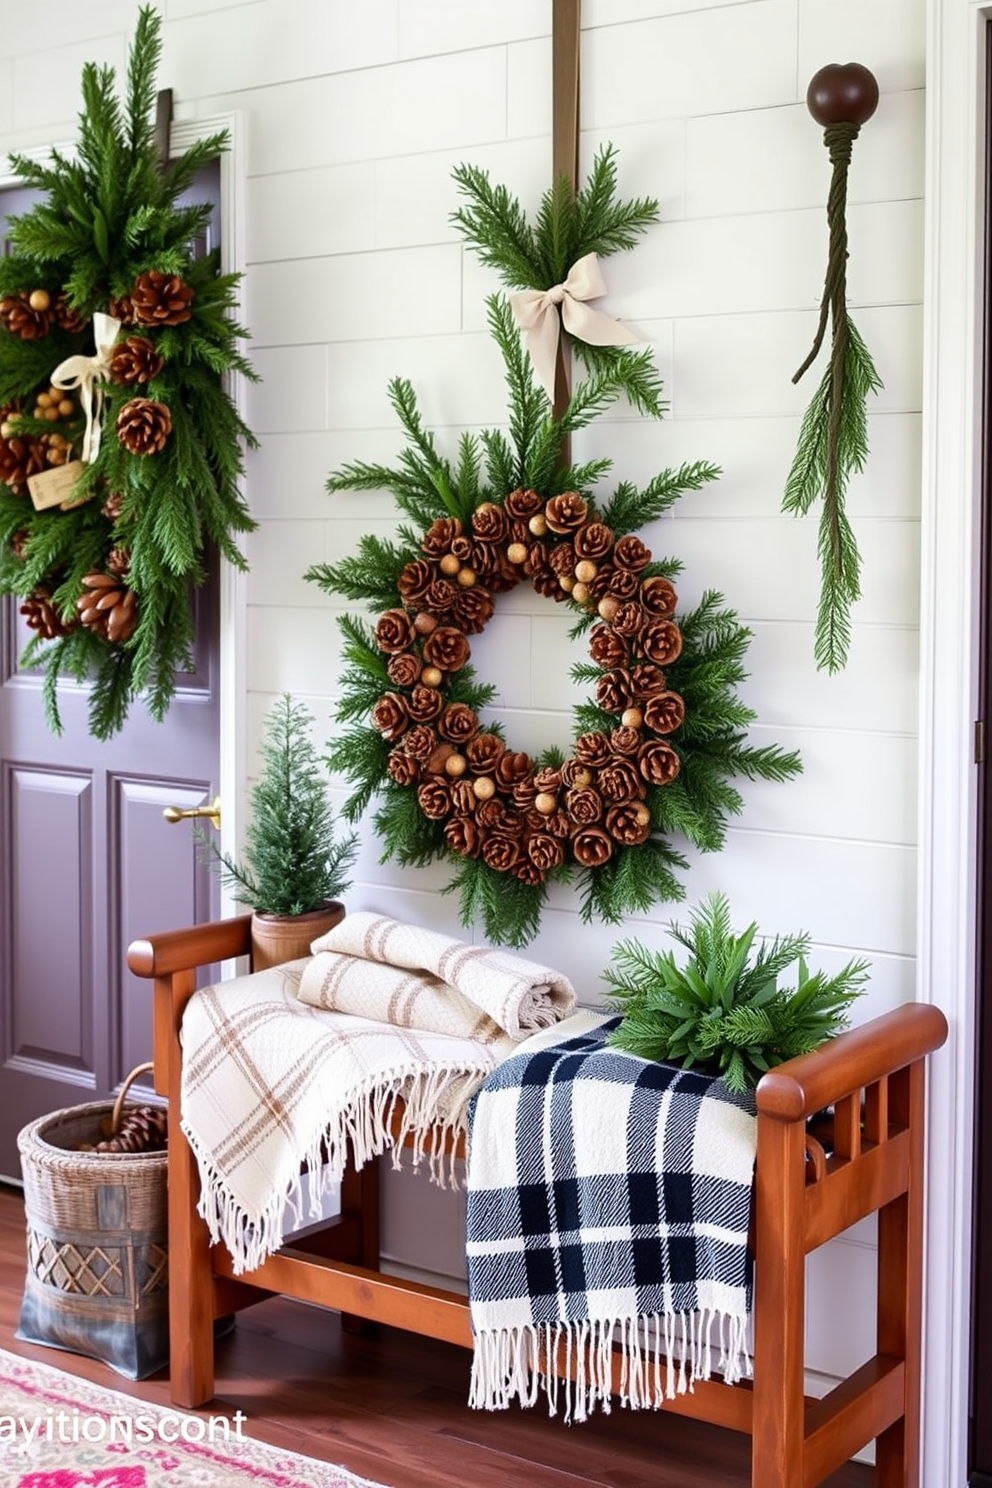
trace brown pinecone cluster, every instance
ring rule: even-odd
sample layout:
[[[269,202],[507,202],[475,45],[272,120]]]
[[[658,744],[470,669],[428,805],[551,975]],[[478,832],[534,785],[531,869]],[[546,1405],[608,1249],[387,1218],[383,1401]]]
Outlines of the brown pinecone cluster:
[[[116,422],[116,432],[120,442],[132,455],[145,456],[160,453],[169,438],[172,428],[171,414],[167,405],[161,402],[137,396],[126,402],[119,411]]]
[[[26,492],[28,478],[47,467],[45,436],[33,436],[19,431],[17,421],[22,411],[14,405],[0,411],[0,481],[9,486],[17,495]]]
[[[24,494],[29,477],[53,466],[64,464],[73,454],[73,441],[55,424],[76,418],[79,411],[76,401],[66,391],[50,386],[37,393],[31,417],[53,425],[51,431],[41,435],[24,432],[18,421],[23,415],[23,410],[15,405],[0,410],[0,481],[8,485],[15,493]]]
[[[23,340],[33,340],[46,336],[54,323],[69,334],[79,333],[85,328],[86,320],[79,311],[70,305],[65,294],[61,292],[53,296],[47,289],[37,288],[30,291],[20,291],[4,296],[0,301],[0,325],[11,334]]]
[[[106,1135],[95,1144],[80,1144],[76,1150],[87,1152],[127,1154],[164,1151],[167,1146],[167,1109],[157,1105],[132,1105],[125,1107],[119,1120],[116,1132],[110,1130],[110,1120],[104,1123]]]
[[[108,572],[91,571],[83,578],[83,593],[75,603],[80,623],[94,630],[110,643],[124,643],[133,634],[137,621],[136,593],[127,585],[128,556],[123,550],[115,549],[108,560]]]
[[[25,598],[20,607],[20,613],[24,618],[27,625],[45,640],[54,640],[69,634],[73,627],[72,623],[66,623],[53,603],[51,593],[46,587],[37,587]]]
[[[678,659],[683,639],[674,618],[677,596],[668,578],[644,574],[652,555],[636,535],[615,536],[579,492],[564,492],[545,501],[535,490],[512,491],[501,506],[485,502],[473,514],[469,532],[454,518],[437,519],[421,541],[423,556],[406,564],[397,583],[401,604],[379,616],[375,636],[392,684],[372,708],[372,725],[393,745],[386,768],[396,784],[416,789],[421,811],[443,825],[448,848],[533,885],[541,882],[551,870],[569,860],[589,869],[607,863],[617,848],[642,844],[651,834],[650,788],[668,784],[678,776],[681,758],[667,738],[679,729],[686,713],[682,697],[668,686],[663,668]],[[473,709],[446,700],[444,683],[470,660],[469,635],[481,632],[494,611],[493,595],[527,578],[540,594],[570,602],[599,617],[590,637],[590,655],[600,671],[596,692],[598,707],[618,719],[611,732],[588,732],[575,740],[574,755],[558,768],[537,770],[529,755],[508,749],[497,736],[484,732]]]

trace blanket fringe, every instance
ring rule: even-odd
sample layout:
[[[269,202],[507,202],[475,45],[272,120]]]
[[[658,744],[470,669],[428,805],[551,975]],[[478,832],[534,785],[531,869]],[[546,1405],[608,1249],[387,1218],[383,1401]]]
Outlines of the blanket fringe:
[[[458,1066],[378,1075],[363,1088],[351,1090],[347,1104],[332,1112],[309,1142],[301,1168],[285,1193],[271,1193],[261,1211],[249,1214],[232,1195],[210,1155],[183,1120],[182,1129],[198,1163],[201,1187],[198,1210],[207,1225],[212,1243],[223,1243],[231,1253],[235,1274],[256,1269],[282,1242],[284,1234],[307,1219],[321,1219],[325,1195],[341,1180],[350,1152],[358,1169],[391,1147],[394,1168],[400,1169],[405,1142],[410,1138],[410,1164],[417,1171],[427,1158],[430,1180],[440,1187],[458,1188],[455,1142],[465,1132],[469,1100],[480,1084],[481,1072]],[[391,1126],[400,1101],[403,1111],[395,1142]],[[306,1215],[303,1202],[304,1179],[310,1196]]]
[[[584,1422],[598,1405],[605,1415],[611,1411],[614,1382],[614,1358],[619,1358],[619,1402],[630,1409],[656,1409],[714,1374],[714,1353],[719,1355],[715,1370],[730,1386],[751,1374],[751,1359],[747,1351],[747,1315],[713,1311],[701,1313],[655,1313],[646,1316],[517,1326],[475,1332],[469,1399],[471,1408],[490,1410],[506,1409],[515,1398],[524,1407],[534,1406],[543,1388],[551,1416],[557,1415],[561,1401],[566,1424]]]

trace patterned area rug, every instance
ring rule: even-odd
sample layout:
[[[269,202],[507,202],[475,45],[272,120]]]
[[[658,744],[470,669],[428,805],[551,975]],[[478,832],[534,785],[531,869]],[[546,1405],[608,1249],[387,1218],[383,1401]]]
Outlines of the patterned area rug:
[[[5,1488],[381,1488],[339,1467],[279,1450],[247,1437],[244,1415],[188,1414],[152,1405],[92,1384],[49,1367],[0,1351],[0,1483]]]

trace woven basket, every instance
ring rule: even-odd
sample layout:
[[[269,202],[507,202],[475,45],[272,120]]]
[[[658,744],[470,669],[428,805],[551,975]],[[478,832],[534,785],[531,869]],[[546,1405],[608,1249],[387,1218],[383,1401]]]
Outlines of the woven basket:
[[[124,1096],[132,1080],[151,1066],[140,1066],[130,1074],[116,1104],[96,1103],[65,1109],[36,1120],[21,1131],[18,1138],[25,1197],[28,1263],[17,1337],[25,1341],[53,1346],[102,1360],[127,1378],[142,1379],[168,1363],[167,1224],[167,1152],[135,1153],[79,1152],[79,1144],[95,1144],[106,1134],[101,1125],[109,1117],[115,1130]]]

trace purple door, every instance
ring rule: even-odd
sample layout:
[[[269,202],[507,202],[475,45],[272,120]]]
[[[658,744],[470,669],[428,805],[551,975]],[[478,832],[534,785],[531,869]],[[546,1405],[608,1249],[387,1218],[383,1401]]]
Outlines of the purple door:
[[[117,737],[101,743],[87,733],[87,688],[63,685],[59,695],[64,732],[58,739],[45,728],[40,673],[19,670],[17,660],[29,635],[14,600],[0,601],[0,1177],[20,1178],[16,1138],[23,1124],[49,1111],[108,1097],[135,1065],[151,1058],[151,1004],[149,984],[132,977],[125,966],[125,948],[133,938],[209,918],[218,911],[216,881],[200,860],[188,824],[168,824],[162,811],[208,804],[218,791],[219,723],[217,581],[198,592],[196,672],[181,677],[179,691],[163,724],[155,724],[139,702]],[[26,209],[26,192],[0,194],[2,216]]]

